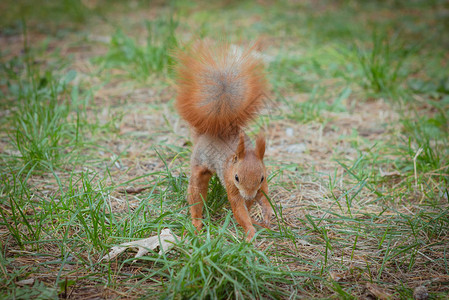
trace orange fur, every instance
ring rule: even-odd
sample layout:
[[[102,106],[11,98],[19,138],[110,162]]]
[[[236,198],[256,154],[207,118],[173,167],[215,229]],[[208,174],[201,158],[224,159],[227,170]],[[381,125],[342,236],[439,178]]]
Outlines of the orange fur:
[[[254,47],[248,49],[242,53],[226,44],[219,47],[215,47],[203,41],[196,44],[187,51],[179,51],[176,55],[178,62],[176,67],[178,96],[176,106],[181,116],[195,129],[198,134],[208,134],[214,136],[227,136],[234,135],[251,120],[253,119],[263,103],[263,96],[267,89],[267,83],[263,71],[263,65],[261,61],[254,57],[251,53]]]
[[[194,145],[191,158],[191,175],[189,183],[187,199],[193,224],[198,231],[202,228],[202,210],[207,197],[208,184],[212,175],[216,174],[225,188],[236,220],[243,228],[248,241],[254,237],[255,231],[253,224],[268,227],[273,210],[267,197],[268,190],[266,169],[263,160],[266,145],[264,136],[259,133],[255,148],[251,148],[249,139],[244,133],[243,128],[256,114],[263,104],[263,96],[266,92],[267,86],[262,63],[251,54],[252,48],[242,53],[229,45],[214,47],[205,42],[200,42],[186,51],[181,51],[176,54],[179,63],[176,68],[178,94],[176,106],[180,114],[194,129]],[[250,217],[249,210],[255,202],[260,203],[263,211],[263,224]]]

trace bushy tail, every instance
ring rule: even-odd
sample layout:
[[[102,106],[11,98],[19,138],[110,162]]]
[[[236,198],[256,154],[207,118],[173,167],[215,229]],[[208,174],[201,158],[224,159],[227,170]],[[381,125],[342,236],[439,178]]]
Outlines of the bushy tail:
[[[176,68],[178,96],[176,105],[181,116],[200,134],[209,134],[215,136],[225,136],[233,134],[253,119],[263,103],[263,97],[266,93],[267,85],[263,70],[263,63],[251,53],[254,47],[245,51],[240,51],[239,48],[227,45],[216,47],[202,40],[186,51],[178,52],[176,56],[178,61]]]

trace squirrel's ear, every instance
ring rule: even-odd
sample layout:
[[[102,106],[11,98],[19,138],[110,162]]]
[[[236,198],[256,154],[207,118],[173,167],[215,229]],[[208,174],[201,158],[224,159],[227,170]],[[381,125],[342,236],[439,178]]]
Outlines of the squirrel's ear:
[[[255,153],[257,157],[261,160],[263,160],[265,152],[266,144],[265,138],[263,134],[264,133],[259,132],[256,141]]]
[[[239,143],[236,151],[236,155],[238,159],[243,159],[245,156],[245,149],[244,138],[244,134],[242,131],[239,136]]]

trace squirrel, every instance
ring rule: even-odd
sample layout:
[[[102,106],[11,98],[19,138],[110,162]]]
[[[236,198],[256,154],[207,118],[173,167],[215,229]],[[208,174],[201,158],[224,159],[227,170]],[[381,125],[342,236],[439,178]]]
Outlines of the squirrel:
[[[263,161],[266,143],[264,136],[260,132],[256,139],[255,148],[252,148],[250,139],[243,131],[244,126],[255,118],[263,103],[262,96],[266,93],[267,83],[263,69],[263,63],[252,54],[254,47],[242,51],[227,44],[216,46],[201,40],[187,50],[175,53],[178,63],[175,67],[177,95],[176,107],[181,117],[189,123],[192,132],[193,148],[191,159],[191,173],[187,198],[194,227],[199,232],[202,227],[202,213],[207,194],[209,179],[216,173],[221,183],[225,188],[235,218],[245,231],[247,241],[251,241],[255,234],[254,224],[268,228],[273,211],[268,198],[267,172]],[[263,222],[259,222],[250,217],[249,210],[256,201],[261,204],[263,215]]]

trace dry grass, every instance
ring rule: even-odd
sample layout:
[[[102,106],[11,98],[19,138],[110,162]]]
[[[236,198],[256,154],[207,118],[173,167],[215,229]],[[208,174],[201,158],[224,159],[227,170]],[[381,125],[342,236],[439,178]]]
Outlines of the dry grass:
[[[166,11],[165,6],[148,8],[144,6],[137,11],[111,12],[106,22],[94,18],[79,30],[49,41],[48,46],[35,58],[40,66],[51,67],[53,62],[70,58],[60,73],[73,68],[77,73],[74,85],[78,85],[82,94],[92,91],[92,98],[85,110],[85,142],[79,151],[79,163],[67,162],[55,168],[17,175],[18,168],[6,158],[18,152],[10,143],[12,121],[1,121],[0,149],[4,171],[0,208],[5,216],[0,227],[2,290],[10,296],[23,290],[45,291],[45,287],[63,299],[157,298],[174,274],[168,272],[162,260],[150,259],[131,264],[131,253],[110,264],[97,262],[108,246],[156,232],[160,214],[167,212],[186,215],[184,197],[187,179],[190,144],[188,128],[173,109],[174,91],[170,77],[157,75],[138,81],[126,77],[126,70],[118,68],[108,69],[94,62],[93,58],[106,55],[109,46],[101,40],[114,34],[114,27],[124,27],[142,42],[145,32],[139,27],[143,18],[153,19],[159,10]],[[442,145],[433,149],[441,156],[438,168],[420,166],[415,174],[413,156],[407,152],[407,142],[411,134],[405,130],[403,121],[413,115],[406,110],[417,110],[421,116],[434,117],[435,107],[410,104],[398,107],[382,95],[373,95],[351,83],[353,93],[341,102],[345,111],[317,108],[318,119],[303,121],[299,115],[288,116],[303,103],[310,101],[310,92],[293,85],[279,88],[275,81],[273,100],[276,104],[251,129],[263,127],[268,136],[267,163],[271,174],[270,195],[279,215],[271,230],[262,232],[254,245],[285,272],[293,272],[298,284],[279,284],[279,290],[298,298],[411,298],[413,289],[425,285],[434,299],[447,297],[449,277],[448,267],[449,223],[447,193],[447,148],[447,139],[433,142]],[[99,227],[98,246],[85,236],[86,228],[74,220],[78,214],[76,201],[66,207],[73,215],[67,219],[61,207],[64,197],[74,197],[91,194],[93,203],[102,199],[100,211],[110,223]],[[4,220],[14,225],[11,184],[14,173],[22,180],[29,196],[21,208],[32,226],[43,226],[38,240],[30,239],[21,246],[14,238]],[[208,33],[221,25],[208,24],[210,18],[197,8],[194,19],[180,13],[181,26],[177,32],[183,41],[191,37],[190,28],[199,28],[199,19],[204,18]],[[288,52],[297,41],[268,30],[262,40],[267,53]],[[7,45],[8,52],[2,56],[3,63],[23,54],[24,39],[21,34],[0,36],[0,45]],[[320,83],[328,90],[323,101],[332,102],[343,81],[324,76]],[[182,233],[188,225],[189,219],[170,215],[159,222]],[[29,28],[28,43],[31,48],[40,46],[48,36]],[[226,203],[212,219],[213,227],[222,225],[229,208]],[[19,107],[2,105],[1,116],[11,120]],[[32,236],[31,230],[24,222],[16,226],[23,236]],[[240,229],[231,223],[228,234],[242,239]],[[231,9],[226,11],[224,18],[235,19],[239,12]],[[39,222],[40,214],[47,214],[50,206],[58,211]],[[144,188],[138,193],[126,193],[127,187]],[[260,18],[247,18],[248,26],[260,22]],[[33,279],[32,286],[19,284],[22,279]],[[419,143],[412,141],[410,147],[417,154]],[[309,42],[302,53],[315,49]],[[181,256],[178,252],[168,259],[174,261]],[[7,94],[7,85],[3,82],[0,89]],[[319,6],[325,13],[330,11],[326,6]],[[237,31],[232,40],[242,38]],[[377,21],[378,15],[366,13]],[[44,207],[38,203],[55,203]],[[36,282],[44,282],[44,287],[37,286]]]

